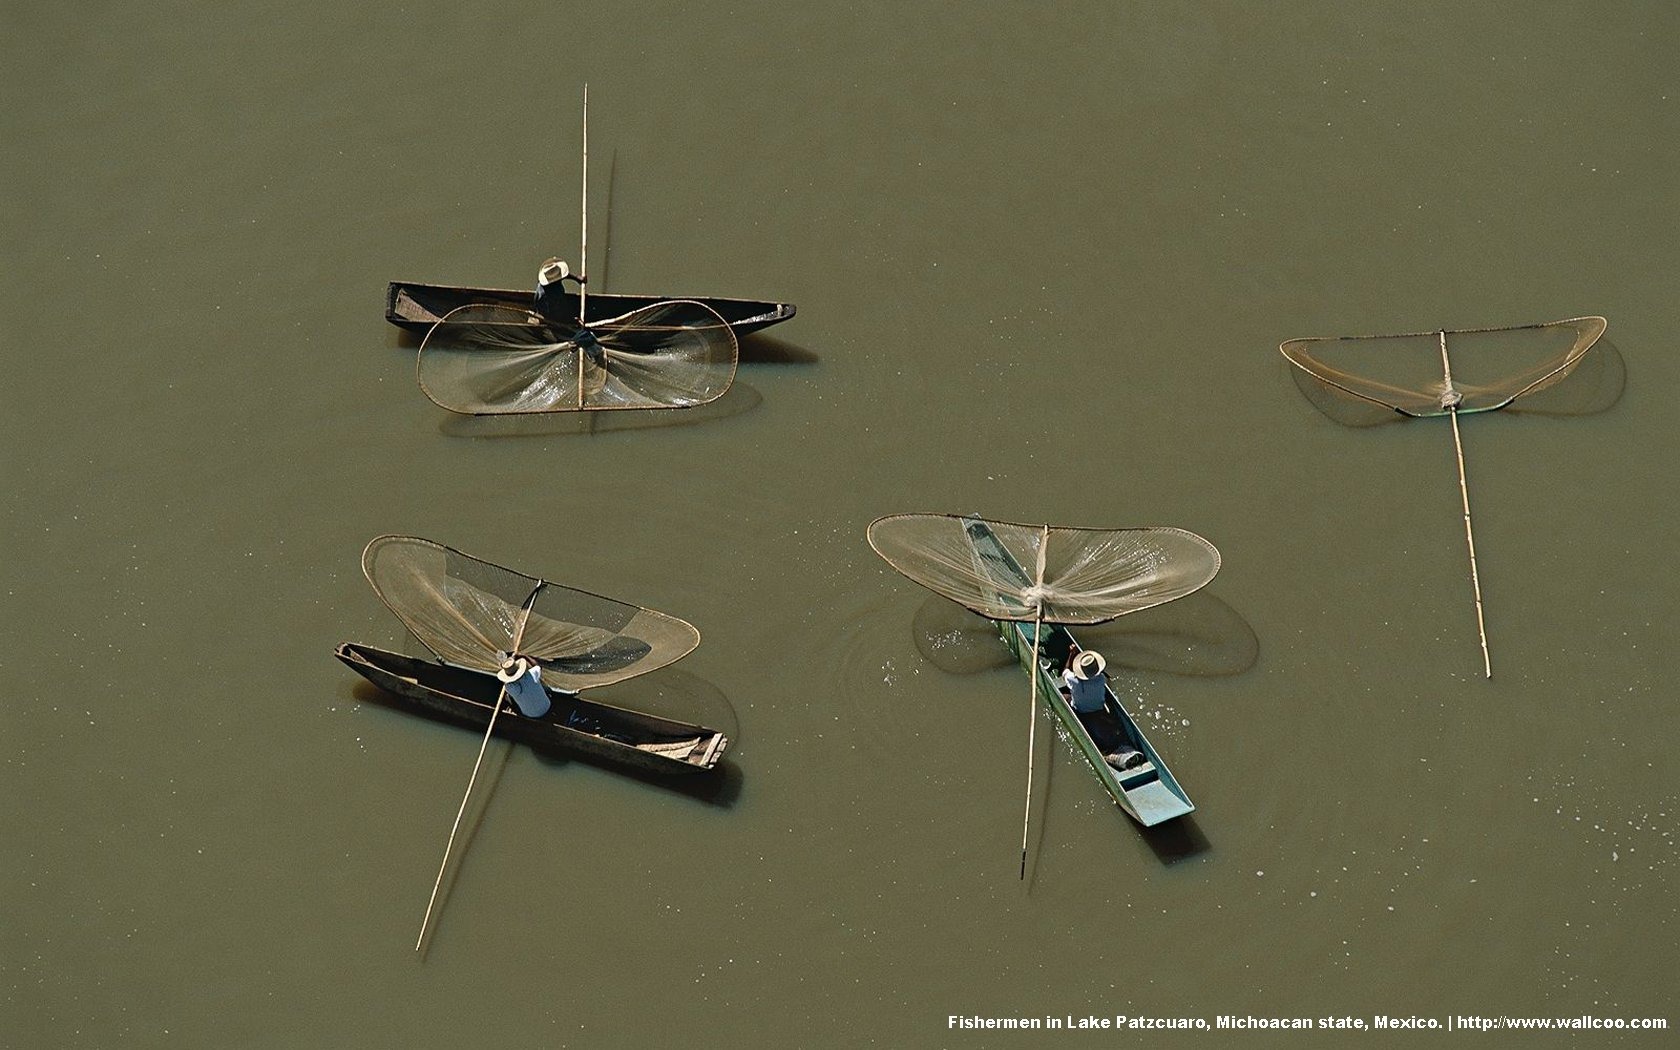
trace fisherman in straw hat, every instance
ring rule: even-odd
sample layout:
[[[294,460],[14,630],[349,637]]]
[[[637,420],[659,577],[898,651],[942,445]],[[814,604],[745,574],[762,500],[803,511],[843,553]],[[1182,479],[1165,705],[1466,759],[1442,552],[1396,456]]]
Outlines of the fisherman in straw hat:
[[[511,700],[520,713],[528,717],[539,718],[547,714],[551,705],[549,696],[542,684],[540,663],[534,659],[509,653],[503,655],[500,668],[496,675],[507,698]]]
[[[1117,717],[1107,706],[1108,683],[1106,677],[1106,660],[1099,652],[1076,649],[1070,652],[1061,691],[1103,754],[1108,764],[1116,769],[1123,770],[1134,768],[1146,761],[1145,757],[1128,742]]]

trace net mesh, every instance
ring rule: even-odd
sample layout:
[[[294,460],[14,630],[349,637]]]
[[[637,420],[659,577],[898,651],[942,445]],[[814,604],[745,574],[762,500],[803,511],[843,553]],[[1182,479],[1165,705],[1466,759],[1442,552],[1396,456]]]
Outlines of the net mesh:
[[[1417,417],[1445,415],[1455,402],[1460,413],[1500,410],[1519,398],[1549,388],[1567,377],[1603,334],[1607,323],[1603,317],[1583,317],[1529,326],[1397,335],[1295,339],[1279,346],[1284,356],[1313,379],[1337,394]]]
[[[377,594],[426,648],[443,661],[485,672],[496,672],[518,636],[518,653],[538,661],[545,685],[569,691],[612,684],[665,666],[690,653],[699,644],[699,632],[685,621],[651,610],[533,578],[417,537],[383,536],[371,541],[363,555],[363,570]],[[532,608],[519,636],[520,616],[528,602]]]
[[[909,514],[880,518],[868,528],[869,544],[890,564],[913,581],[994,620],[1032,621],[1041,614],[1047,623],[1096,624],[1182,597],[1206,585],[1217,573],[1221,557],[1211,543],[1189,531],[1160,527],[1107,530],[1052,527],[988,521],[972,516]]]
[[[421,389],[439,406],[461,414],[486,415],[654,408],[678,408],[704,404],[722,395],[734,381],[739,349],[732,328],[711,308],[690,300],[671,300],[642,307],[613,319],[591,323],[587,329],[509,305],[471,304],[450,312],[431,329],[420,348],[417,367]]]

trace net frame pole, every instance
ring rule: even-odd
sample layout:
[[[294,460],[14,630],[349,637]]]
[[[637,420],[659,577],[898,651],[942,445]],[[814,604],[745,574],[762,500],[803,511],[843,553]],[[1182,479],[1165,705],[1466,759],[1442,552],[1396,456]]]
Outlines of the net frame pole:
[[[1043,622],[1041,614],[1034,621],[1034,636],[1031,660],[1031,683],[1029,707],[1029,749],[1019,878],[1024,881],[1027,858],[1036,745],[1035,741],[1037,714],[1037,690],[1039,673],[1038,658],[1040,647],[1040,634]]]
[[[587,236],[588,214],[588,86],[586,82],[583,87],[582,116],[582,159],[580,241],[579,308],[578,323],[580,328],[585,326],[587,290]],[[586,354],[580,345],[578,352],[578,381],[577,402],[580,412],[585,406],[585,378]]]
[[[579,311],[579,325],[583,325],[586,317],[587,273],[588,179],[588,86],[586,82],[583,87],[582,116],[582,170],[580,238]]]
[[[1035,615],[1033,643],[1030,663],[1029,744],[1019,879],[1024,880],[1027,858],[1036,747],[1037,697],[1040,670],[1039,659],[1043,621],[1043,598],[1042,594],[1048,537],[1048,526],[1042,526],[1036,561],[1034,596]]]
[[[468,783],[456,815],[446,846],[446,850],[430,896],[420,932],[415,947],[416,953],[423,950],[430,922],[440,889],[453,849],[453,845],[470,798],[498,717],[508,692],[504,683],[499,690],[493,711]],[[521,615],[512,644],[513,652],[517,652],[535,599],[543,585],[539,583],[522,607]]]
[[[1484,662],[1484,677],[1491,679],[1491,663],[1485,627],[1483,601],[1480,586],[1467,484],[1465,463],[1459,424],[1458,401],[1453,387],[1445,331],[1440,331],[1438,337],[1442,360],[1445,389],[1442,399],[1453,398],[1448,406],[1451,421],[1461,494],[1461,499],[1475,604],[1479,639]]]

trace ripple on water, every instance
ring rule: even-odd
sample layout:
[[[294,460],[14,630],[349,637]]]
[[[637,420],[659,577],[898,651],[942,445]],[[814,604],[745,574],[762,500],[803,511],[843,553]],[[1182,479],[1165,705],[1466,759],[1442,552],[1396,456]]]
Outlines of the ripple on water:
[[[909,628],[910,611],[902,595],[842,593],[820,615],[785,625],[780,633],[790,634],[786,644],[806,651],[810,665],[832,669],[823,686],[823,706],[812,712],[818,720],[812,731],[830,745],[860,751],[865,758],[911,755],[927,745],[923,735],[934,731],[937,720],[926,712],[944,687],[944,676],[916,651]]]

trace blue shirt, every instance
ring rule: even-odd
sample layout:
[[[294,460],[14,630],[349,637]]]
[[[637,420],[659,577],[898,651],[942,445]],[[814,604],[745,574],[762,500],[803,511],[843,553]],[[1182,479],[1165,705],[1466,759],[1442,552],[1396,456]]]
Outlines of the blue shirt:
[[[1070,693],[1071,704],[1076,712],[1091,713],[1104,709],[1107,687],[1106,674],[1099,673],[1087,679],[1081,679],[1071,670],[1066,670],[1063,675],[1064,683]]]
[[[533,661],[526,674],[504,685],[507,696],[512,700],[521,714],[531,718],[540,718],[547,714],[551,705],[550,699],[542,684],[540,667]]]

